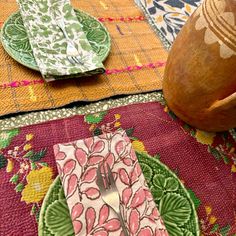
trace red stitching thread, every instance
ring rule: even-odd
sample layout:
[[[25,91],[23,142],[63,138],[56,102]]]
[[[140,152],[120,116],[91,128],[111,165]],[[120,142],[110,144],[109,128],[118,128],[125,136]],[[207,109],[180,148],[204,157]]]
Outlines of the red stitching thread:
[[[117,69],[107,69],[105,73],[106,74],[108,75],[121,73],[126,72],[135,71],[145,69],[152,69],[162,67],[167,63],[165,62],[157,62],[155,63],[151,63],[144,65],[140,65],[129,66],[125,68]],[[41,79],[39,80],[27,81],[28,80],[18,81],[14,81],[10,83],[6,84],[1,84],[0,87],[2,89],[10,88],[14,88],[28,86],[33,85],[46,83]]]
[[[33,85],[37,84],[41,84],[44,83],[44,80],[38,80],[28,81],[25,80],[21,81],[14,81],[10,83],[6,84],[4,84],[0,85],[0,88],[4,89],[7,88],[15,88],[20,87]]]
[[[153,68],[151,69],[155,68],[162,67],[164,66],[166,62],[159,62],[155,63],[151,63],[144,65],[138,66],[140,65],[129,66],[125,68],[119,69],[110,69],[112,70],[107,69],[106,72],[107,75],[111,74],[115,74],[119,73],[132,71],[137,70],[139,70],[147,68]]]
[[[100,17],[97,19],[101,22],[110,21],[108,22],[119,21],[125,22],[132,21],[141,21],[145,20],[145,17],[143,16],[137,16],[133,17],[122,17],[118,18],[110,17]]]
[[[145,19],[145,17],[143,16],[135,16],[133,17],[122,17],[118,18],[110,17],[100,17],[97,19],[101,22],[106,22],[104,21],[113,22],[119,21],[123,22],[136,21],[144,21]],[[0,25],[2,25],[4,22],[5,21],[0,21]]]

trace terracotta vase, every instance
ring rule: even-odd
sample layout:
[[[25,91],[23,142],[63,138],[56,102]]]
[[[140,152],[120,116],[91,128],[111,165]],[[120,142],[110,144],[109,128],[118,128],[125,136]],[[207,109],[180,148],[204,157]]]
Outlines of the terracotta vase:
[[[163,91],[168,105],[172,111],[184,121],[197,128],[208,131],[221,131],[236,127],[236,0],[205,0],[201,6],[196,10],[186,23],[178,35],[173,45],[168,58],[163,84]]]

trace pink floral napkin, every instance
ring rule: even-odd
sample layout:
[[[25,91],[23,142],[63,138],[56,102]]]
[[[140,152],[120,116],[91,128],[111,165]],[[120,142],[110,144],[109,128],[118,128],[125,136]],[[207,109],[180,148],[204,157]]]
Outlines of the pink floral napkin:
[[[152,196],[147,186],[142,172],[136,156],[129,139],[124,131],[120,131],[115,133],[106,133],[99,136],[89,138],[65,144],[59,144],[54,146],[54,151],[59,172],[70,212],[73,224],[75,235],[86,235],[103,236],[122,235],[122,231],[119,220],[111,208],[103,202],[96,181],[96,175],[98,164],[103,161],[109,165],[115,178],[121,201],[121,211],[124,217],[130,235],[145,236],[160,235],[166,236],[168,235]]]

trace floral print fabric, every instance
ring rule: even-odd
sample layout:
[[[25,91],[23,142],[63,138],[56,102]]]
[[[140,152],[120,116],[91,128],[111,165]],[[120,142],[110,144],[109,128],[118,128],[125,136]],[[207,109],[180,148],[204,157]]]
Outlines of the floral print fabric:
[[[151,194],[147,186],[136,156],[129,139],[126,135],[125,131],[109,133],[65,144],[59,144],[54,147],[56,160],[59,172],[73,223],[75,235],[104,235],[105,231],[109,235],[120,235],[121,231],[120,223],[115,213],[103,201],[98,187],[96,181],[97,164],[103,162],[109,165],[115,178],[121,201],[121,211],[126,222],[127,228],[131,235],[136,235],[140,236],[147,235],[168,235],[166,230]]]
[[[202,0],[136,0],[146,13],[150,20],[153,27],[157,30],[159,34],[164,37],[167,42],[171,45],[174,41],[178,33],[181,29],[189,17],[200,4],[201,4]]]
[[[69,143],[74,140],[85,139],[94,135],[99,135],[104,132],[114,132],[122,128],[129,138],[135,151],[146,153],[158,159],[174,171],[190,194],[197,210],[202,236],[235,236],[236,230],[236,211],[235,207],[236,185],[236,130],[234,129],[229,132],[217,133],[206,133],[189,126],[179,120],[165,105],[164,101],[159,102],[141,103],[111,109],[97,113],[82,115],[76,115],[69,118],[60,119],[0,132],[0,209],[2,220],[0,227],[0,235],[37,235],[38,228],[37,219],[41,205],[46,193],[46,188],[58,174],[52,146],[58,143]],[[161,197],[173,188],[169,180],[162,183],[156,183],[154,197]],[[183,235],[192,235],[187,232]],[[143,173],[149,171],[148,167]],[[176,229],[171,224],[172,230]],[[42,174],[45,179],[42,181]],[[165,219],[166,215],[161,218]]]
[[[86,75],[91,75],[97,73],[103,73],[104,69],[103,65],[100,61],[98,56],[94,53],[78,20],[73,9],[68,0],[59,0],[61,1],[52,0],[48,1],[44,0],[35,1],[31,0],[17,0],[20,7],[21,13],[33,52],[35,59],[42,74],[46,81],[51,81],[56,79],[60,79],[68,77],[78,77]],[[68,51],[69,42],[74,44],[78,51],[78,57],[81,63],[75,63]],[[62,30],[68,33],[68,38],[63,34]],[[61,27],[59,22],[64,22],[64,27]],[[72,56],[76,56],[74,52]]]

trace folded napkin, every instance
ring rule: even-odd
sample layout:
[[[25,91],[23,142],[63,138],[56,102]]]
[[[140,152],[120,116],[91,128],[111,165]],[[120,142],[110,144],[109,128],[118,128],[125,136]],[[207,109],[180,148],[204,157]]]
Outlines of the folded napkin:
[[[21,14],[33,52],[35,59],[42,74],[46,81],[75,77],[87,76],[98,73],[104,73],[104,68],[97,55],[93,51],[79,22],[73,9],[68,0],[18,0]],[[79,63],[75,63],[75,60],[72,59],[71,53],[67,53],[68,42],[73,42],[79,53]],[[58,24],[59,21],[62,21],[65,27],[65,30],[69,38],[66,38]]]
[[[71,216],[74,229],[76,235],[91,235],[102,236],[121,235],[121,231],[120,223],[116,215],[111,208],[103,202],[96,181],[96,175],[98,163],[102,162],[109,164],[114,175],[121,200],[121,211],[126,222],[126,226],[131,235],[146,236],[157,235],[168,235],[150,191],[147,186],[142,172],[136,156],[129,139],[124,131],[120,131],[113,133],[108,133],[98,136],[76,141],[71,143],[54,145],[54,150],[58,168]]]

